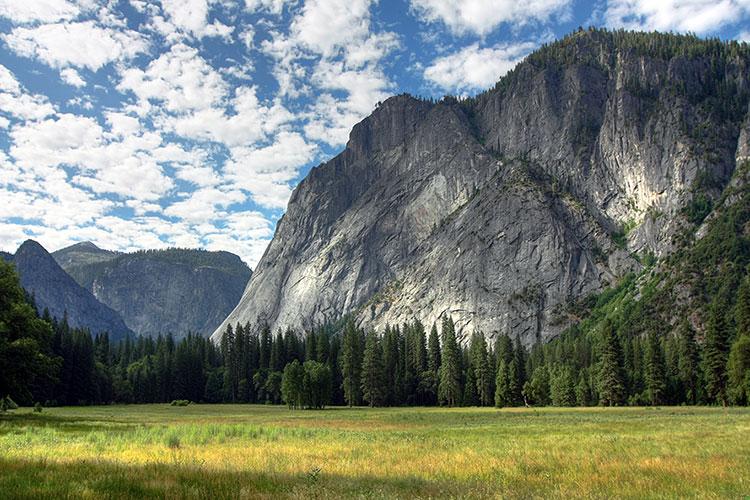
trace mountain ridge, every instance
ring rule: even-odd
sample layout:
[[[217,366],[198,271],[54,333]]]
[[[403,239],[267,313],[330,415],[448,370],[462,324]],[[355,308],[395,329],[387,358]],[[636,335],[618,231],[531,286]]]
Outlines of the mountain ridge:
[[[65,316],[70,326],[78,328],[87,328],[94,334],[108,332],[112,340],[118,340],[133,334],[116,311],[97,300],[91,292],[81,286],[61,268],[44,247],[34,240],[26,240],[9,260],[14,264],[19,275],[21,284],[28,294],[32,296],[39,311],[48,310],[52,316],[62,321]]]
[[[345,151],[313,170],[294,190],[287,209],[238,306],[212,335],[216,341],[229,322],[266,322],[273,328],[307,328],[354,312],[360,324],[378,327],[418,318],[429,325],[445,314],[453,315],[460,330],[519,334],[526,344],[556,336],[566,325],[556,325],[553,311],[640,268],[642,257],[670,255],[674,236],[690,225],[682,211],[696,198],[717,199],[730,179],[741,153],[748,151],[748,46],[686,36],[583,30],[532,53],[492,89],[468,100],[445,98],[435,103],[403,95],[389,98],[352,130]]]
[[[95,297],[119,313],[130,328],[139,335],[151,336],[170,333],[180,337],[189,333],[210,334],[240,298],[251,273],[249,267],[236,255],[229,252],[174,248],[158,250],[146,250],[129,253],[105,251],[87,241],[56,251],[53,255],[65,270],[82,286],[93,293]]]

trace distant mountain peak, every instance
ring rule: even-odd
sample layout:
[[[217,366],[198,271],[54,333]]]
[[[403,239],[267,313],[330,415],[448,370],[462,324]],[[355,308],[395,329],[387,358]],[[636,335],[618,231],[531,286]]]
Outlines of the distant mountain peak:
[[[103,250],[91,241],[83,241],[67,247],[68,249],[90,250],[95,251],[101,251]]]
[[[96,299],[90,291],[82,287],[68,274],[60,266],[52,255],[40,244],[33,240],[27,240],[18,249],[12,260],[20,277],[23,288],[29,293],[34,295],[37,305],[41,309],[48,309],[53,316],[61,319],[66,313],[71,326],[88,328],[93,333],[109,332],[114,339],[133,334],[116,312]]]

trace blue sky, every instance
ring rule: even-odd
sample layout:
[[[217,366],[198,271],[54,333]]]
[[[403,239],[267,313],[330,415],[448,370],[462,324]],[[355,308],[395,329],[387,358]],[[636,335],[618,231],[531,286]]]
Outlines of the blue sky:
[[[680,32],[750,40],[750,0],[606,0],[591,2],[576,0],[399,0],[384,1],[353,0],[0,0],[0,248],[12,252],[24,239],[35,238],[51,251],[87,239],[107,249],[128,250],[174,246],[230,250],[254,266],[261,256],[294,187],[310,169],[343,149],[351,126],[370,113],[377,102],[401,91],[431,97],[472,94],[488,87],[537,46],[588,25]]]

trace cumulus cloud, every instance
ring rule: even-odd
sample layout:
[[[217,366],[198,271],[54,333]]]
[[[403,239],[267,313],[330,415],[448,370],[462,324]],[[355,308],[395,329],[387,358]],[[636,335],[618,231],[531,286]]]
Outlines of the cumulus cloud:
[[[309,139],[339,146],[345,143],[350,128],[374,109],[376,103],[390,94],[393,85],[380,66],[384,57],[399,47],[398,37],[392,32],[373,32],[371,24],[372,0],[308,0],[300,13],[292,19],[289,36],[274,32],[271,40],[265,40],[261,45],[263,51],[275,60],[274,75],[279,83],[282,96],[289,97],[315,92],[316,97],[304,114],[307,122],[303,130]]]
[[[281,14],[285,5],[295,4],[297,0],[245,0],[245,9],[251,12],[264,11],[277,15]]]
[[[4,113],[16,119],[29,120],[36,120],[44,118],[53,114],[55,110],[46,97],[39,95],[29,93],[24,89],[10,70],[4,66],[0,64],[0,113]]]
[[[224,175],[232,184],[249,192],[256,203],[261,206],[268,208],[285,208],[291,193],[291,187],[289,183],[298,176],[299,168],[312,160],[317,150],[315,145],[307,142],[299,133],[289,132],[282,132],[277,137],[275,141],[269,145],[262,147],[240,147],[232,149],[232,158],[224,165]]]
[[[76,87],[83,87],[87,84],[85,81],[75,69],[71,68],[66,68],[60,71],[60,75],[62,80],[69,85]]]
[[[121,71],[121,80],[117,87],[122,92],[130,91],[136,96],[147,112],[152,101],[162,103],[168,112],[185,112],[193,110],[208,109],[219,105],[227,92],[227,86],[220,74],[199,55],[198,50],[180,42],[149,63],[145,70],[134,66]]]
[[[515,44],[502,44],[486,48],[480,48],[478,44],[468,46],[455,53],[435,59],[424,71],[424,78],[444,90],[461,92],[488,88],[517,64],[530,52],[535,48],[536,44],[532,42],[523,42]]]
[[[67,0],[30,0],[26,1],[12,0],[0,0],[0,17],[5,17],[16,23],[21,23],[42,22],[46,23],[72,19],[81,14],[81,12],[91,9],[94,5],[94,0],[81,0],[72,2]]]
[[[18,27],[2,37],[10,49],[23,57],[36,58],[54,68],[63,68],[67,66],[85,67],[95,71],[111,62],[131,58],[147,50],[147,43],[141,35],[132,31],[98,26],[93,20],[84,22],[47,24],[30,28]]]
[[[180,30],[198,38],[214,36],[225,38],[229,38],[235,29],[218,21],[209,24],[208,20],[210,5],[219,2],[207,0],[161,0],[163,9],[172,23]]]
[[[689,1],[675,0],[661,0],[657,2],[646,0],[609,0],[605,14],[606,24],[612,27],[623,27],[628,29],[647,30],[692,32],[702,34],[714,31],[725,25],[734,23],[744,15],[750,14],[750,3],[746,0],[693,0]]]
[[[504,23],[511,23],[516,26],[534,22],[546,22],[552,20],[566,20],[569,16],[569,10],[572,4],[572,0],[531,0],[524,2],[519,2],[515,0],[411,0],[411,6],[414,13],[426,22],[441,22],[456,34],[473,33],[479,35],[485,35]]]

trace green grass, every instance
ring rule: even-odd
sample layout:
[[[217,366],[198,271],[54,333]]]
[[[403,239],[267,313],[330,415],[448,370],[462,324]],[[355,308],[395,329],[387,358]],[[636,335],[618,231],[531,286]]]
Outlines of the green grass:
[[[164,405],[46,408],[41,415],[25,408],[0,416],[0,497],[143,498],[371,497],[400,497],[630,497],[744,497],[750,494],[750,408],[697,408],[481,409],[404,408],[400,409],[333,408],[322,411],[290,411],[283,407],[235,405],[173,407]]]

